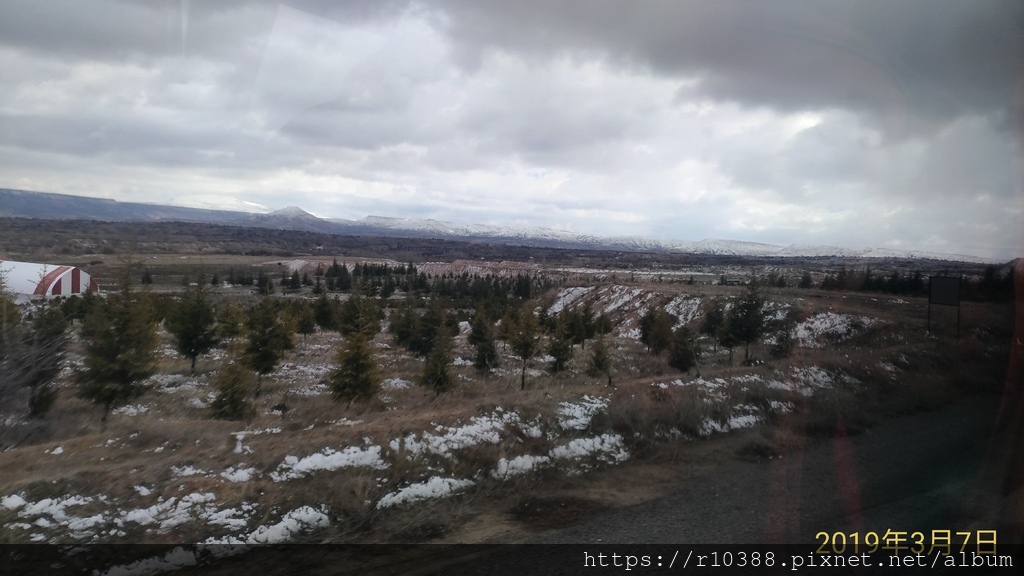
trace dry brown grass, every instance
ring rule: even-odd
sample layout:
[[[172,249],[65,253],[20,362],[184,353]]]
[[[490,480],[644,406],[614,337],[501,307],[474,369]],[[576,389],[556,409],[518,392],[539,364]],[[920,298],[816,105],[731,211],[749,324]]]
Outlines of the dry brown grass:
[[[187,377],[188,362],[173,355],[160,358],[159,371],[196,384],[177,391],[151,390],[132,403],[149,407],[140,415],[113,414],[103,428],[99,409],[74,397],[74,386],[65,379],[52,414],[18,448],[0,453],[0,495],[20,493],[31,499],[102,492],[123,507],[145,507],[164,497],[200,492],[216,492],[218,505],[262,504],[249,526],[275,521],[281,513],[301,505],[328,506],[332,527],[306,538],[335,542],[370,541],[414,542],[436,539],[500,502],[504,510],[523,507],[524,522],[532,522],[525,506],[539,489],[579,490],[583,479],[568,480],[564,469],[555,466],[502,481],[488,477],[501,458],[547,454],[557,442],[609,432],[621,435],[634,459],[681,458],[699,452],[702,459],[767,458],[798,451],[813,438],[860,431],[882,418],[933,408],[967,393],[999,386],[1005,366],[1006,312],[997,306],[965,306],[961,339],[924,335],[924,309],[919,299],[896,305],[891,298],[830,294],[815,299],[798,290],[773,291],[772,297],[793,307],[800,319],[828,310],[869,315],[881,321],[853,338],[825,349],[797,348],[789,358],[754,367],[740,367],[741,348],[730,366],[724,353],[704,355],[699,370],[705,380],[723,379],[729,383],[714,396],[696,386],[675,386],[673,380],[691,381],[697,373],[679,374],[630,338],[614,338],[613,375],[616,389],[584,374],[589,349],[577,350],[567,373],[552,376],[540,360],[531,361],[526,390],[519,390],[519,360],[501,347],[501,370],[484,374],[468,366],[452,366],[456,387],[440,397],[416,384],[424,362],[394,347],[374,347],[384,377],[411,383],[404,389],[385,388],[377,399],[365,404],[336,404],[328,394],[303,395],[324,381],[327,372],[304,369],[332,362],[341,338],[335,334],[316,334],[301,340],[283,361],[296,367],[266,376],[254,419],[246,423],[210,420],[209,411],[192,401],[205,398],[221,358],[200,357],[195,378]],[[472,417],[493,414],[497,409],[515,410],[522,419],[539,421],[545,433],[539,439],[509,429],[498,443],[482,443],[453,451],[453,459],[429,455],[417,458],[385,449],[386,470],[355,468],[315,472],[289,482],[274,482],[270,476],[289,455],[304,457],[324,449],[341,450],[349,446],[386,445],[391,440],[467,423]],[[374,505],[383,495],[435,475],[476,480],[476,484],[452,497],[380,511]],[[755,406],[762,421],[735,434],[740,439],[724,451],[694,451],[705,421],[727,422],[735,405]],[[767,380],[789,380],[793,369],[812,366],[854,378],[808,397],[766,385]],[[611,396],[610,406],[583,431],[563,431],[556,426],[559,402],[576,402],[584,395]],[[166,533],[132,527],[122,541],[196,540],[206,536],[204,527],[187,525]],[[735,294],[736,288],[672,285],[649,285],[666,293]],[[217,474],[244,465],[260,472],[250,482],[226,483]],[[280,432],[248,436],[242,443],[252,451],[236,454],[234,432],[281,428]],[[171,468],[191,465],[213,475],[177,476]],[[473,353],[460,336],[455,356],[470,359]],[[754,344],[751,356],[768,358],[764,345]],[[12,514],[0,507],[0,524],[15,520]],[[150,486],[155,492],[143,497],[134,487]],[[388,335],[378,335],[375,343],[391,346]],[[18,535],[0,529],[0,542]],[[282,403],[288,410],[276,415],[271,410]],[[60,445],[61,456],[43,453]],[[542,517],[558,517],[557,508]],[[755,374],[762,379],[735,380]]]

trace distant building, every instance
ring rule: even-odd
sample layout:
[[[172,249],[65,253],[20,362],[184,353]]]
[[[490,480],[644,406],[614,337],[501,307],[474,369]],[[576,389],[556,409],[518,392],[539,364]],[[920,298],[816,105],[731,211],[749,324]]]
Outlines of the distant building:
[[[98,285],[91,276],[77,267],[64,265],[33,263],[0,260],[0,271],[6,290],[14,294],[18,302],[40,297],[67,296],[88,292],[99,292]]]

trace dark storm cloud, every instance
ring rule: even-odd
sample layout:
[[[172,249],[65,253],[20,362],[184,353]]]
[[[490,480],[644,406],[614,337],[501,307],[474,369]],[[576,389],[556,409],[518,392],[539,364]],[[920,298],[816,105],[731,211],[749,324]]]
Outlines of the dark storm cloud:
[[[838,108],[869,112],[888,128],[895,131],[967,113],[1005,114],[1009,108],[1014,80],[1018,73],[1024,32],[1021,3],[1010,0],[950,0],[866,1],[790,0],[774,2],[679,0],[654,0],[636,3],[557,0],[506,2],[499,0],[435,0],[448,16],[451,33],[458,40],[464,63],[475,63],[489,50],[497,48],[541,56],[560,50],[593,50],[623,64],[649,67],[664,73],[691,75],[702,79],[697,91],[706,96],[783,110]]]
[[[224,195],[281,208],[280,201],[332,216],[385,215],[557,227],[602,234],[657,234],[668,239],[722,237],[756,241],[864,245],[1008,255],[1020,244],[1011,109],[1014,82],[1021,80],[1022,10],[1020,2],[985,0],[791,0],[760,2],[737,0],[592,0],[248,1],[171,0],[160,2],[110,0],[38,2],[11,0],[0,7],[0,165],[5,186],[101,194],[131,200]],[[936,236],[936,230],[956,231],[952,241]]]

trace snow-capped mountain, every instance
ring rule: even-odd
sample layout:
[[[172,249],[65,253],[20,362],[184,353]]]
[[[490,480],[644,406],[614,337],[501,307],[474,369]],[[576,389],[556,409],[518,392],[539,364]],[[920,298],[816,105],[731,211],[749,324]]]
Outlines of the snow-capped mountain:
[[[905,251],[881,248],[846,248],[830,246],[794,244],[787,246],[721,239],[706,239],[698,241],[677,241],[628,236],[608,237],[535,227],[526,227],[462,224],[437,220],[368,216],[358,220],[326,219],[318,217],[298,207],[292,206],[268,213],[262,213],[175,207],[14,190],[0,189],[0,216],[54,219],[88,219],[114,221],[177,221],[204,222],[329,234],[445,239],[449,240],[530,246],[633,251],[666,252],[705,255],[767,257],[830,257],[924,259],[977,263],[994,263],[989,260],[971,256],[919,251]]]

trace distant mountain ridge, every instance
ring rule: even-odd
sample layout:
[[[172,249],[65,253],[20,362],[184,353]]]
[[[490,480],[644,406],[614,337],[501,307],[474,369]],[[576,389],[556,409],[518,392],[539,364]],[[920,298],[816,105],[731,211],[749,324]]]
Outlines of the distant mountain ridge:
[[[112,221],[175,221],[209,223],[343,235],[427,238],[545,247],[684,253],[706,255],[735,256],[886,258],[925,259],[975,263],[993,263],[989,260],[972,256],[915,251],[792,244],[787,246],[720,239],[706,239],[698,241],[669,241],[630,236],[608,237],[541,228],[462,224],[430,219],[410,219],[370,215],[358,220],[324,219],[293,206],[265,214],[225,210],[216,210],[127,202],[48,193],[0,189],[0,216],[56,220],[77,219]]]

